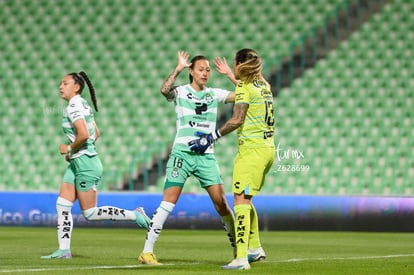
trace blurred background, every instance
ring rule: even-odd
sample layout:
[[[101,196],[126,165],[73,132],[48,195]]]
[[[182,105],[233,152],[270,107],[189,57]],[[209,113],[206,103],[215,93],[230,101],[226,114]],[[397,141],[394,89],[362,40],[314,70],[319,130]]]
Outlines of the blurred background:
[[[58,88],[61,78],[67,73],[85,71],[96,88],[99,108],[96,118],[102,134],[97,146],[105,171],[100,191],[135,191],[162,193],[165,165],[175,134],[175,116],[173,104],[167,102],[159,92],[160,86],[176,65],[177,51],[186,49],[192,56],[203,54],[212,61],[215,56],[226,57],[230,65],[236,51],[243,48],[254,48],[264,60],[264,75],[271,84],[275,100],[276,144],[276,161],[266,180],[262,193],[271,195],[412,196],[414,185],[414,132],[413,121],[414,61],[414,2],[402,0],[213,0],[209,1],[193,0],[0,0],[0,124],[0,191],[58,191],[67,164],[58,152],[58,144],[66,142],[61,126],[61,115],[67,103],[60,98]],[[233,133],[218,141],[215,149],[227,193],[231,193],[231,179],[233,159],[237,151],[237,135]],[[213,71],[208,85],[232,90],[233,86],[226,78]],[[203,193],[195,179],[189,179],[184,191],[192,193]],[[222,105],[219,124],[231,116],[232,105]],[[183,72],[175,83],[183,84],[188,82],[187,72]],[[82,96],[90,100],[87,90]]]

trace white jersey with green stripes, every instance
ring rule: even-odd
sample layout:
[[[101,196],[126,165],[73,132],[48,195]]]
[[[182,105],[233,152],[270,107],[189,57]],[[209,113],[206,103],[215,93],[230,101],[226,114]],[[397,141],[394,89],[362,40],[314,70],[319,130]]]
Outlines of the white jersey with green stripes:
[[[188,142],[197,138],[194,134],[197,130],[208,134],[216,129],[218,102],[225,102],[230,92],[226,90],[217,88],[210,88],[206,87],[201,91],[196,91],[188,84],[186,85],[175,87],[175,98],[173,99],[175,104],[175,111],[177,115],[176,128],[176,134],[173,147],[185,151],[191,151],[188,145]],[[205,153],[214,153],[214,148],[212,144],[206,151]]]
[[[81,148],[77,151],[72,154],[71,159],[75,158],[85,154],[91,156],[92,156],[97,154],[94,143],[95,141],[95,124],[94,119],[93,112],[87,101],[80,96],[81,95],[76,95],[70,99],[66,108],[63,114],[62,121],[62,127],[65,134],[71,143],[76,139],[75,132],[74,123],[80,119],[84,119],[87,125],[89,133],[89,138]]]

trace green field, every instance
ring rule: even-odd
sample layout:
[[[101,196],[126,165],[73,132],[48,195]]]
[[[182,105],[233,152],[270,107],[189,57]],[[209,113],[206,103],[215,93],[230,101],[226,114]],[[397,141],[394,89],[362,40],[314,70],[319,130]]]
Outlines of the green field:
[[[308,232],[294,232],[274,231],[261,233],[262,242],[268,256],[265,262],[252,264],[252,269],[247,271],[224,271],[219,268],[231,260],[232,251],[227,241],[224,231],[182,230],[164,230],[159,238],[155,252],[163,266],[144,266],[137,263],[137,257],[143,246],[145,235],[145,230],[123,229],[109,229],[75,228],[72,237],[72,248],[73,260],[40,260],[39,256],[48,254],[57,248],[56,230],[51,228],[0,227],[0,274],[93,274],[97,272],[104,274],[220,274],[236,272],[243,272],[243,274],[406,274],[414,274],[414,233]]]

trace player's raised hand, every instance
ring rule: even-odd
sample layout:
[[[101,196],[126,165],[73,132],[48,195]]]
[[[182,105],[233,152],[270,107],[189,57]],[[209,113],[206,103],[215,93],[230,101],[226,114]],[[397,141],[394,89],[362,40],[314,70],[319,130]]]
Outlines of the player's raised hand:
[[[220,57],[216,57],[213,62],[215,66],[217,72],[218,72],[221,74],[226,75],[229,80],[234,84],[237,85],[238,81],[235,77],[232,71],[228,65],[225,57],[221,58]]]
[[[188,63],[188,60],[189,56],[188,52],[184,51],[179,51],[178,53],[178,57],[177,70],[181,71],[185,68],[187,68],[191,66],[191,63]]]
[[[218,72],[227,76],[232,74],[232,72],[230,68],[227,63],[227,61],[225,57],[221,58],[220,57],[216,57],[214,60],[214,64],[217,71]]]

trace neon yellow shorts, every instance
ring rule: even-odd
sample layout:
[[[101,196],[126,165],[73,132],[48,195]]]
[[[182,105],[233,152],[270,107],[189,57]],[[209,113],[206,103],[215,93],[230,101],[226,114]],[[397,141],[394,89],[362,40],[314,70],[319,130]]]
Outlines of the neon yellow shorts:
[[[265,176],[272,166],[275,158],[275,149],[271,147],[267,148],[247,148],[239,147],[238,153],[234,161],[232,192],[236,194],[241,194],[243,191],[247,195],[255,196],[259,193],[264,183]]]
[[[102,164],[98,156],[98,155],[91,156],[83,155],[76,158],[70,160],[70,163],[67,168],[63,177],[63,182],[70,183],[75,185],[76,190],[84,192],[88,191],[92,188],[96,188],[99,184],[102,176],[103,171]]]

